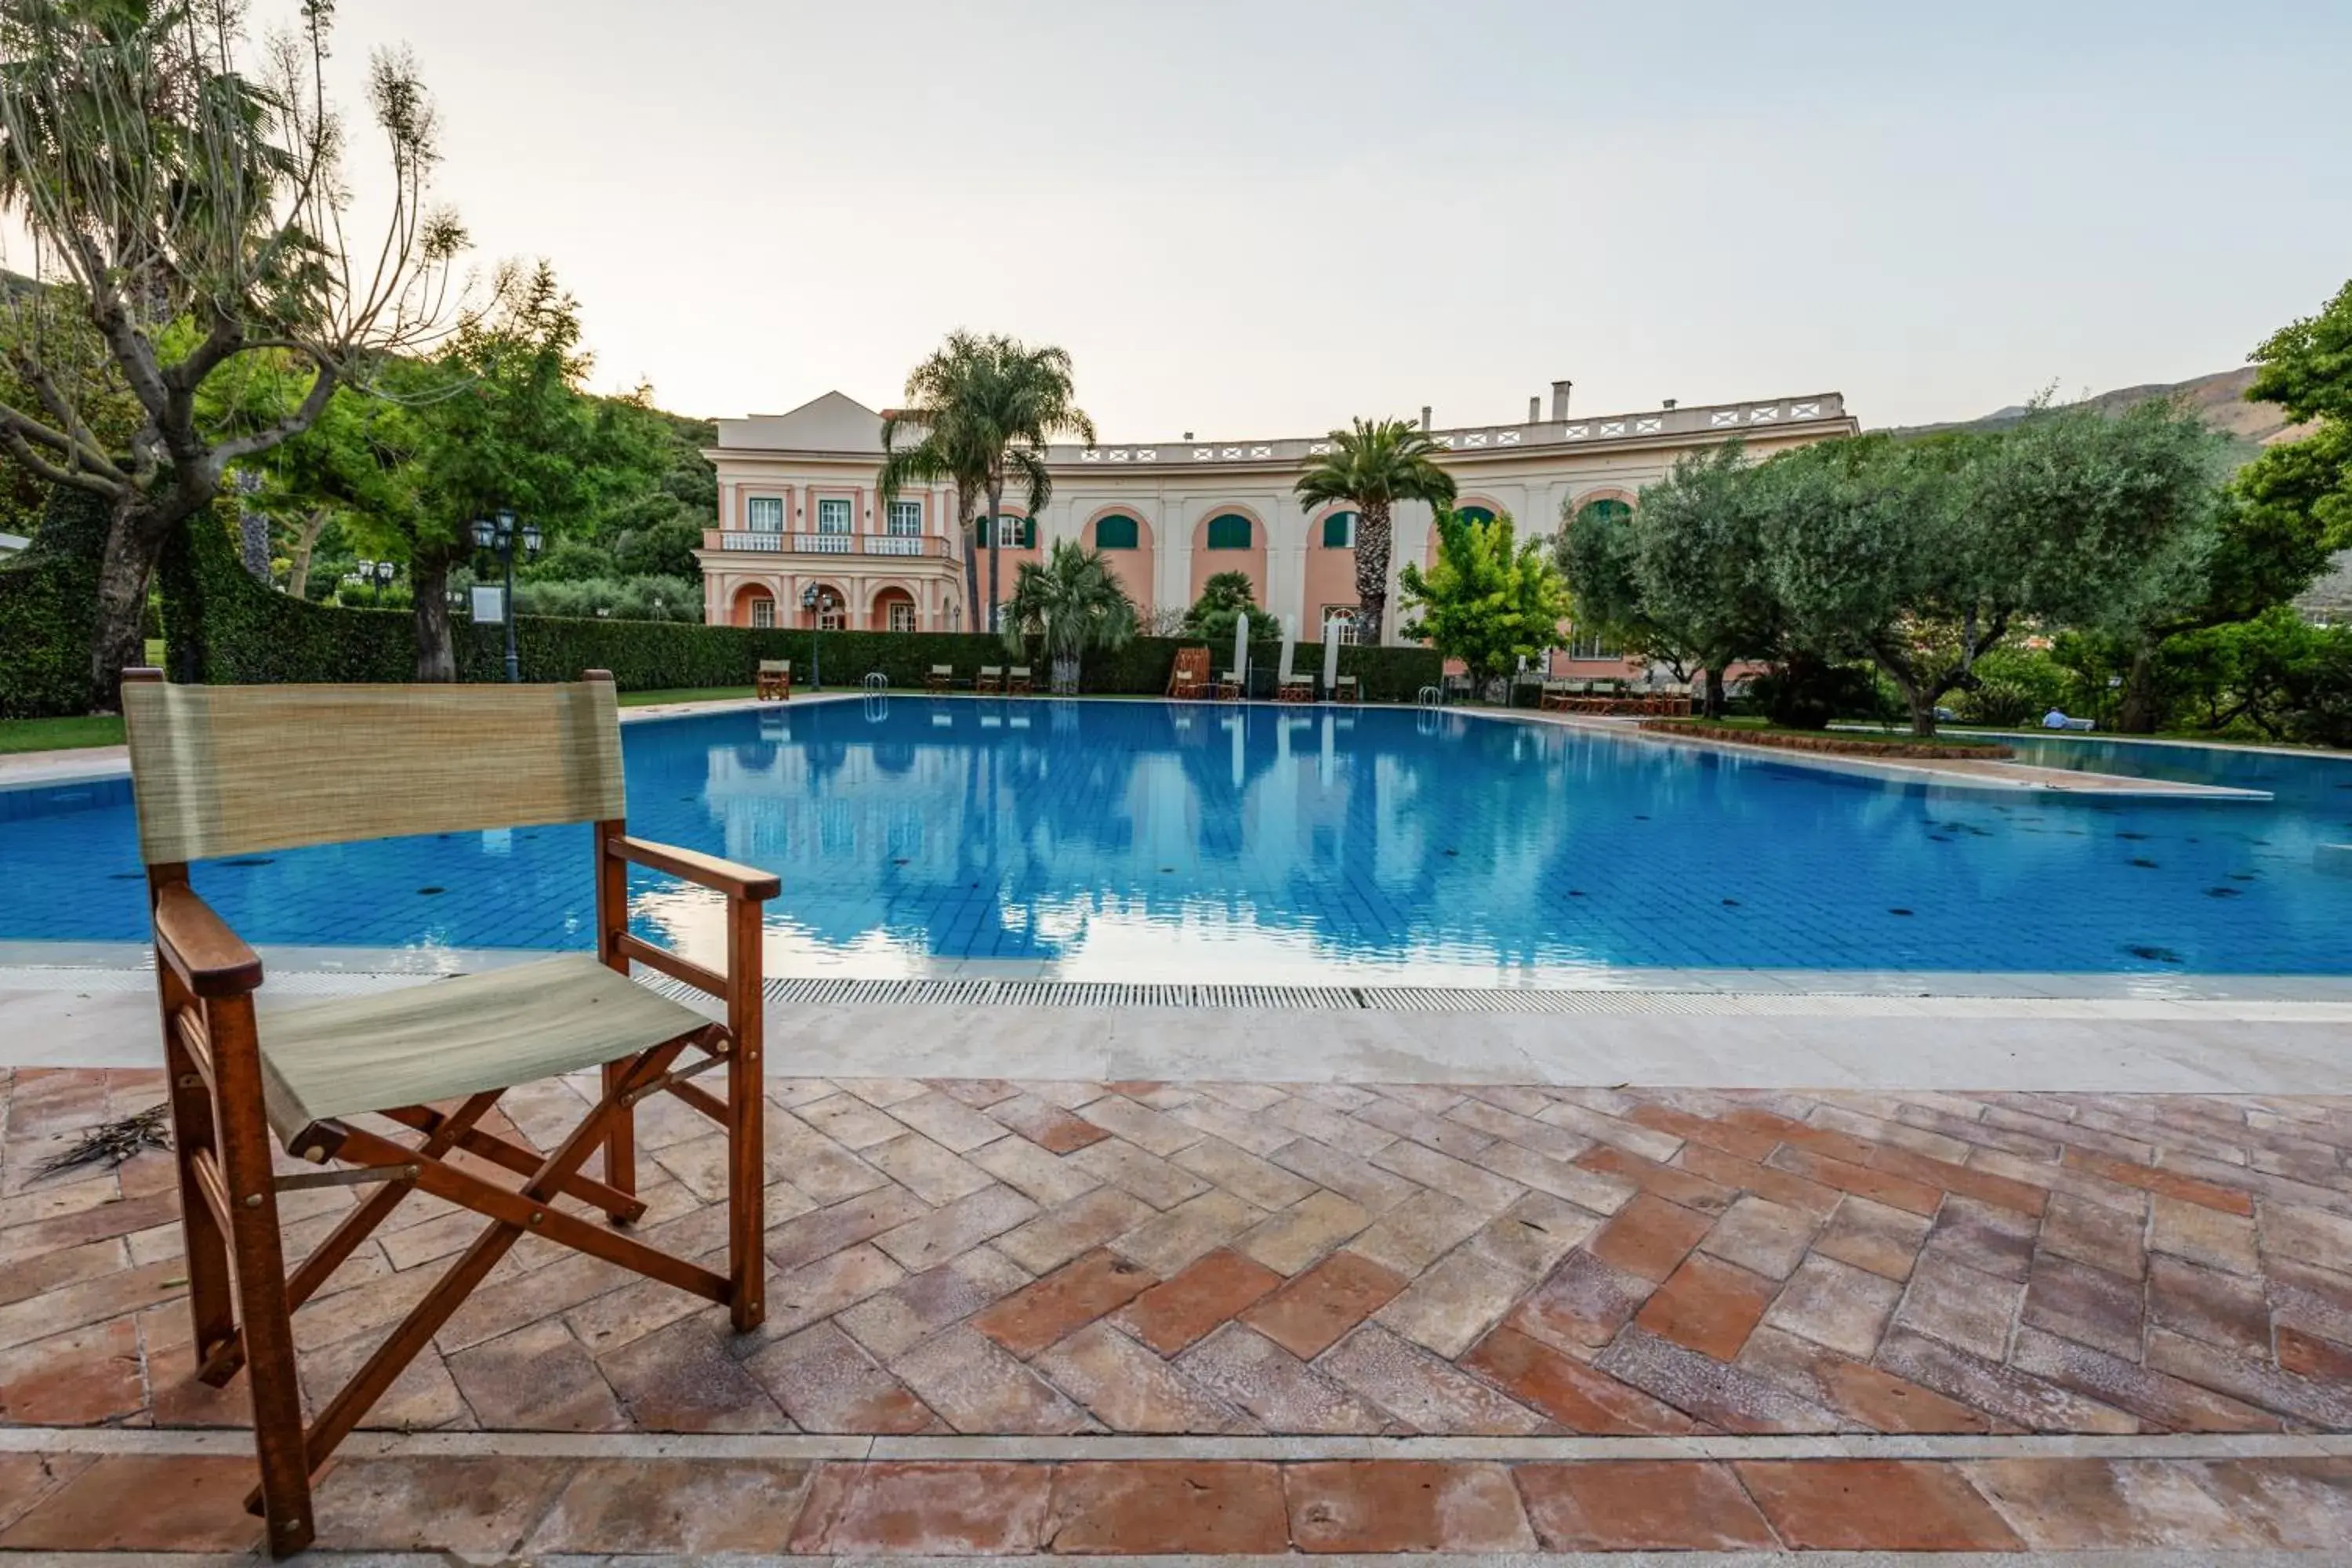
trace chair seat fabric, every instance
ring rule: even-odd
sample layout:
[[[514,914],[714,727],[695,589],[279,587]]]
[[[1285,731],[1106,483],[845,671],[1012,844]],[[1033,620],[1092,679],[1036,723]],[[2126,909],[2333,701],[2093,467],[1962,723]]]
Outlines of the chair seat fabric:
[[[708,1026],[710,1018],[637,984],[585,953],[566,955],[394,991],[265,1014],[257,1020],[267,1113],[280,1140],[289,1142],[313,1121],[452,1099],[549,1078],[626,1057]]]

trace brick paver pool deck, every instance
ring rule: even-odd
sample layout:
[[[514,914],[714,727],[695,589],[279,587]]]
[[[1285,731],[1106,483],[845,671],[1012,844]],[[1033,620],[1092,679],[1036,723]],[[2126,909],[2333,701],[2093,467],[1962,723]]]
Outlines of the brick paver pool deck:
[[[2145,1548],[2346,1550],[2352,1512],[2352,1098],[1727,1091],[1539,1087],[777,1079],[770,1082],[769,1324],[738,1339],[720,1310],[598,1261],[525,1240],[394,1389],[320,1486],[321,1547],[504,1554],[724,1552],[843,1554]],[[194,1383],[169,1158],[149,1153],[112,1172],[37,1178],[36,1164],[83,1128],[159,1100],[153,1073],[17,1069],[0,1093],[0,1551],[242,1552],[258,1533],[236,1505],[252,1477],[244,1390]],[[418,1195],[295,1319],[307,1373],[331,1386],[418,1297],[482,1222]],[[651,1101],[641,1113],[646,1239],[693,1253],[723,1246],[719,1142],[681,1104]],[[562,1082],[509,1095],[514,1130],[544,1143],[585,1101]],[[349,1189],[288,1194],[292,1252],[331,1226]]]

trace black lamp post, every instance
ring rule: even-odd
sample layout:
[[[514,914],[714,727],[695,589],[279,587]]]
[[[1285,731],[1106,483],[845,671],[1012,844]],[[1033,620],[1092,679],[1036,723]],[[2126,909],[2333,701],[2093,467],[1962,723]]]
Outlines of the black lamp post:
[[[479,549],[495,552],[503,563],[505,583],[502,611],[506,637],[505,660],[507,679],[510,683],[520,683],[520,667],[515,628],[514,591],[514,559],[518,538],[527,557],[537,554],[543,536],[536,524],[525,523],[518,530],[515,514],[510,508],[500,508],[490,520],[477,520],[472,526],[474,541]]]
[[[389,588],[396,574],[395,564],[388,560],[381,560],[375,563],[374,577],[376,586],[375,602],[379,607],[383,592]]]
[[[833,605],[833,595],[812,584],[804,587],[802,596],[803,606],[812,613],[812,668],[811,690],[822,689],[820,637],[824,614]]]

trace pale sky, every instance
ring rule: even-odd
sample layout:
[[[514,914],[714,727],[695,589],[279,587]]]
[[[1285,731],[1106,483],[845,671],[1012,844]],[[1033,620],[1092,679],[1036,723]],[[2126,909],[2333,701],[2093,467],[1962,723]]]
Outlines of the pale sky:
[[[1105,440],[1305,435],[1360,414],[1412,415],[1431,404],[1439,425],[1516,421],[1554,377],[1572,377],[1584,413],[1837,390],[1867,426],[1973,416],[2054,385],[2068,394],[2221,371],[2352,277],[2352,2],[1980,0],[1964,5],[1684,0],[1634,4],[1228,0],[1015,5],[914,0],[866,5],[694,0],[341,0],[340,72],[382,43],[411,45],[446,121],[442,193],[460,209],[484,257],[547,256],[582,301],[600,390],[650,380],[663,406],[708,416],[781,411],[830,389],[886,405],[917,360],[958,325],[1065,345]],[[355,175],[376,145],[355,125]]]

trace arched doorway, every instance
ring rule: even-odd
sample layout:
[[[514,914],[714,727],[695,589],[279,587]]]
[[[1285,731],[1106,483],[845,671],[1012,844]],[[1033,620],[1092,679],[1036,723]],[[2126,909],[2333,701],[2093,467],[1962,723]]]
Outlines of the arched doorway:
[[[1190,596],[1188,604],[1197,600],[1209,578],[1223,572],[1240,572],[1250,580],[1254,599],[1263,610],[1272,608],[1265,603],[1267,537],[1264,523],[1252,513],[1237,507],[1219,508],[1202,518],[1193,530]]]
[[[817,604],[814,609],[803,607],[799,610],[799,624],[803,629],[835,631],[846,629],[848,616],[847,600],[840,587],[834,584],[820,582],[813,584],[817,593]]]
[[[1156,561],[1155,537],[1151,527],[1135,512],[1115,509],[1090,518],[1080,535],[1083,545],[1099,551],[1138,608],[1139,615],[1148,616],[1152,606]]]
[[[1361,603],[1356,582],[1356,544],[1359,516],[1351,510],[1335,510],[1310,520],[1305,565],[1305,624],[1300,631],[1302,637],[1325,637],[1335,615],[1346,617],[1341,631],[1345,640],[1353,640],[1354,618]]]
[[[740,627],[772,628],[778,625],[776,598],[766,586],[754,584],[742,585],[736,591],[730,605],[728,624]]]
[[[913,595],[901,586],[885,586],[875,595],[868,623],[872,630],[909,633],[919,629],[919,611]]]

